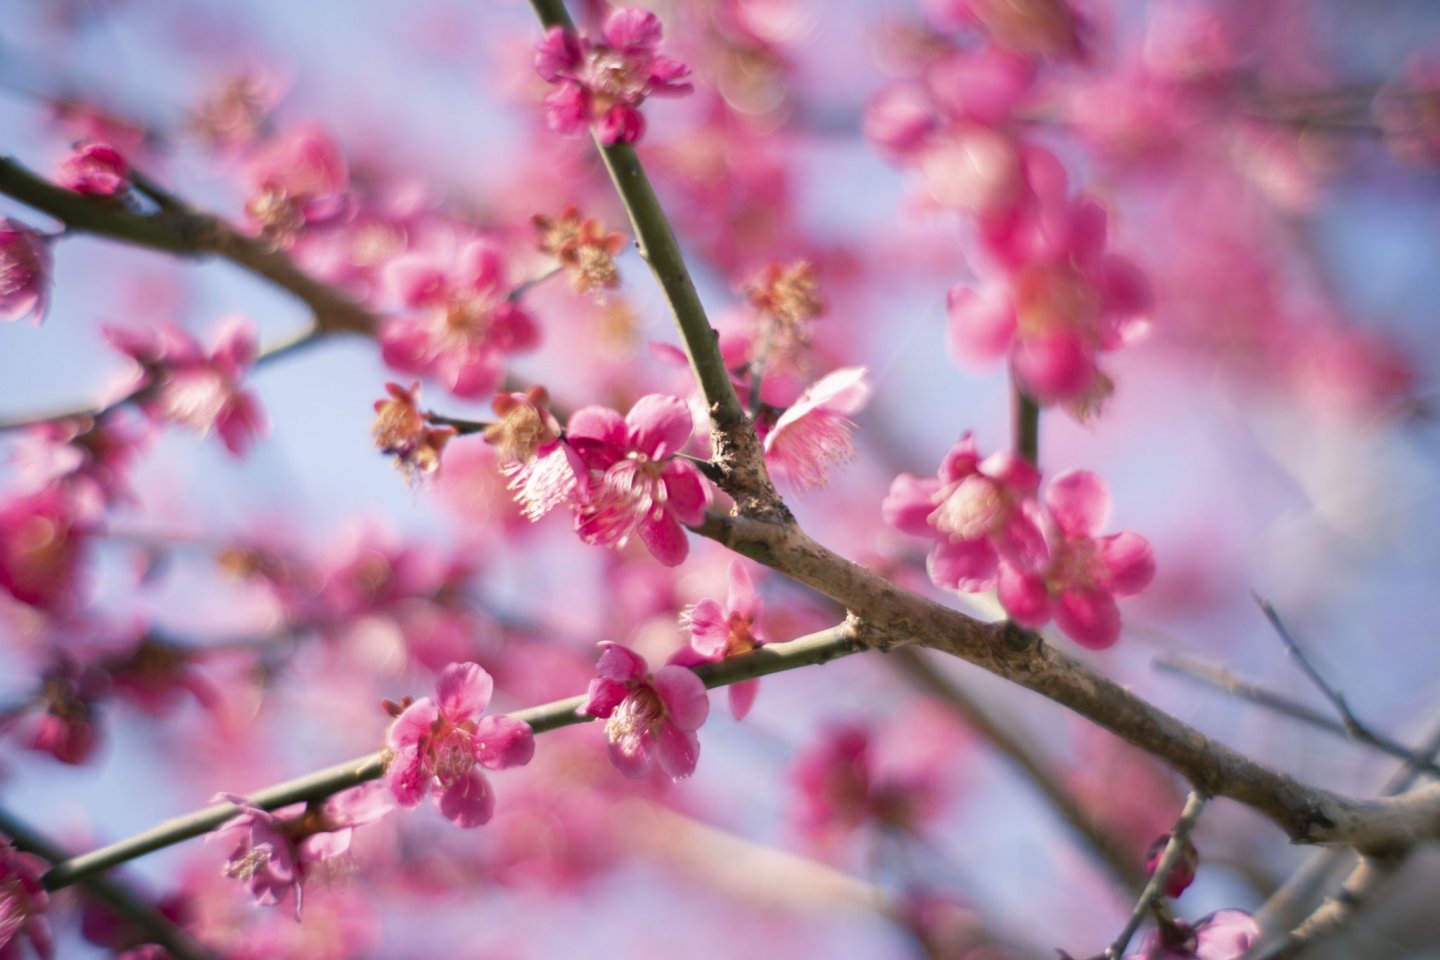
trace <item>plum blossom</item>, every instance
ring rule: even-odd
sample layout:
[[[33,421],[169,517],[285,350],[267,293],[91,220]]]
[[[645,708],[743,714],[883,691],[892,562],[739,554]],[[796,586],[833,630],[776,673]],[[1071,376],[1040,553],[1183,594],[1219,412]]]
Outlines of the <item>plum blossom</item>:
[[[493,693],[493,681],[489,673],[475,663],[451,663],[437,678],[436,699],[425,697],[410,704],[400,713],[387,732],[386,743],[392,754],[384,778],[397,801],[404,807],[415,807],[434,784],[434,800],[442,814],[462,828],[472,828],[490,821],[494,811],[494,797],[489,782],[477,766],[495,770],[524,765],[534,756],[533,733],[527,723],[502,715],[481,716]]]
[[[617,411],[593,405],[573,413],[566,428],[566,438],[590,474],[577,509],[576,531],[590,544],[624,546],[633,535],[638,535],[655,558],[667,566],[676,566],[688,556],[688,542],[682,525],[700,523],[711,496],[695,465],[677,456],[692,436],[693,422],[687,405],[676,397],[653,394],[641,398],[623,419]]]
[[[702,662],[714,662],[753,651],[765,642],[757,625],[763,610],[763,602],[757,594],[750,575],[742,562],[737,559],[730,564],[728,596],[724,605],[711,598],[702,599],[682,615],[681,623],[690,633],[690,645],[671,659],[671,663],[687,666]],[[729,685],[729,702],[734,719],[743,720],[753,706],[759,683],[758,679],[743,681]]]
[[[508,488],[512,490],[526,517],[533,522],[573,497],[586,474],[586,468],[571,446],[564,442],[560,425],[548,408],[548,392],[537,386],[524,393],[498,394],[491,403],[500,420],[485,429],[484,437],[499,453],[501,470],[509,479]]]
[[[78,575],[91,530],[84,507],[61,486],[52,485],[36,493],[19,497],[0,505],[0,588],[21,602],[51,613],[63,613],[77,606]]]
[[[1199,863],[1199,853],[1191,840],[1186,837],[1179,861],[1167,877],[1165,886],[1162,892],[1164,896],[1172,898],[1179,897],[1193,882]],[[1171,833],[1165,833],[1156,838],[1146,852],[1145,868],[1147,877],[1152,876],[1160,866],[1165,850],[1171,839]]]
[[[236,841],[223,873],[243,882],[260,905],[272,906],[282,903],[292,891],[297,920],[302,912],[303,881],[314,865],[339,857],[349,849],[354,829],[380,819],[393,807],[379,784],[366,784],[329,798],[323,805],[311,808],[291,807],[269,813],[238,795],[219,793],[214,801],[234,803],[241,812],[217,829],[214,836]]]
[[[678,781],[692,775],[697,764],[700,746],[696,732],[708,717],[709,701],[703,682],[686,667],[670,664],[651,674],[644,657],[617,643],[604,640],[597,666],[598,676],[590,681],[587,702],[579,709],[582,714],[605,719],[610,760],[626,777],[639,778],[648,774],[657,761],[665,774]]]
[[[129,188],[129,166],[123,155],[114,147],[107,143],[91,141],[79,144],[61,166],[57,179],[58,185],[85,195],[97,197],[112,197]]]
[[[53,268],[52,254],[47,240],[31,228],[16,220],[0,217],[0,321],[12,321],[30,315],[38,326],[43,319],[47,308]]]
[[[0,848],[0,957],[20,956],[17,938],[23,933],[36,954],[46,959],[53,955],[53,941],[45,913],[49,905],[49,899],[40,878],[45,868],[42,861],[31,854],[22,852],[6,841]]]
[[[576,292],[583,293],[599,289],[616,289],[619,284],[619,275],[614,259],[624,245],[624,235],[609,232],[596,220],[582,217],[575,206],[567,206],[557,218],[535,215],[531,220],[539,235],[539,250],[555,257],[571,276],[572,284]]]
[[[888,524],[900,532],[934,540],[926,565],[936,585],[963,592],[975,592],[993,587],[1001,556],[1013,556],[1021,566],[1039,564],[1045,553],[1043,534],[1025,504],[1032,502],[1039,485],[1039,474],[1027,461],[1006,450],[981,458],[972,435],[968,431],[943,459],[937,477],[921,479],[907,473],[896,477],[881,509]]]
[[[1140,950],[1127,956],[1125,960],[1239,960],[1246,955],[1259,938],[1260,930],[1254,918],[1246,912],[1235,909],[1223,909],[1204,918],[1193,925],[1180,920],[1164,925],[1147,937]]]
[[[558,26],[551,28],[536,49],[535,66],[543,80],[558,86],[545,99],[547,120],[552,130],[565,135],[580,134],[592,123],[601,144],[635,143],[643,133],[646,123],[637,109],[647,96],[680,96],[691,92],[688,67],[657,52],[663,30],[656,14],[637,8],[617,8],[610,13],[602,28],[604,42],[598,43]]]
[[[408,374],[436,377],[455,396],[472,400],[494,390],[504,377],[504,356],[535,349],[540,335],[531,316],[510,299],[504,260],[499,250],[488,241],[477,240],[468,243],[459,251],[453,270],[447,270],[430,254],[410,254],[393,260],[388,269],[388,278],[404,307],[413,313],[387,321],[379,332],[384,359],[390,367]]]
[[[345,160],[334,140],[320,126],[308,125],[278,135],[259,147],[248,162],[248,174],[253,188],[245,211],[268,237],[285,244],[308,225],[334,218],[345,210],[348,172]]]
[[[869,821],[898,830],[913,831],[938,811],[941,801],[940,788],[930,767],[879,774],[872,751],[872,733],[859,723],[846,723],[827,730],[819,743],[796,758],[791,772],[797,791],[797,818],[800,829],[815,840],[831,840],[849,834]]]
[[[1151,581],[1155,571],[1154,554],[1146,538],[1132,532],[1098,536],[1108,517],[1109,497],[1103,480],[1094,473],[1072,469],[1053,478],[1047,486],[1044,499],[1048,556],[1043,564],[1033,568],[1002,556],[997,578],[999,599],[1013,620],[1027,627],[1039,627],[1054,617],[1065,634],[1083,646],[1099,650],[1113,645],[1119,636],[1120,619],[1115,597],[1137,594]]]
[[[435,474],[439,470],[441,454],[448,440],[456,434],[455,428],[449,426],[431,427],[420,407],[420,386],[418,382],[407,389],[395,383],[385,385],[390,398],[376,401],[374,407],[377,415],[372,424],[372,438],[381,452],[394,457],[396,465],[410,482]]]
[[[796,487],[807,488],[823,486],[829,466],[853,459],[855,453],[851,435],[853,424],[849,417],[864,407],[868,400],[870,389],[864,367],[848,367],[833,371],[810,385],[792,405],[785,410],[763,436],[766,465],[776,477]]]
[[[235,316],[222,324],[208,354],[189,333],[173,325],[139,332],[107,327],[105,333],[112,345],[132,358],[143,369],[138,404],[154,422],[180,423],[206,436],[213,428],[232,455],[242,456],[256,437],[266,432],[267,422],[255,396],[243,387],[244,376],[256,359],[256,340],[252,322]]]

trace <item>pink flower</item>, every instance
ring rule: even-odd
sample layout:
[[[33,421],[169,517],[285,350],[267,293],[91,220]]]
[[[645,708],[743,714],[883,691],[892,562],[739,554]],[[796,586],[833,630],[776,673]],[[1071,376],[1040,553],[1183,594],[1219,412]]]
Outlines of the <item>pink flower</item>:
[[[442,814],[464,829],[488,823],[494,811],[494,797],[487,779],[476,766],[499,770],[528,763],[534,752],[533,733],[527,724],[502,715],[481,716],[491,697],[494,681],[484,669],[473,663],[453,663],[442,671],[437,681],[437,699],[423,698],[408,706],[388,729],[387,746],[393,753],[384,778],[399,804],[414,808],[434,784],[437,788],[434,799]]]
[[[48,895],[39,879],[45,868],[41,861],[33,855],[21,852],[6,842],[0,849],[0,955],[8,957],[21,955],[16,939],[23,931],[36,954],[46,959],[53,955],[53,942],[45,912],[48,907]]]
[[[53,613],[61,613],[76,607],[78,574],[89,531],[78,504],[61,486],[51,486],[37,493],[17,498],[0,506],[0,587],[23,603]]]
[[[52,269],[52,255],[47,240],[23,223],[6,218],[0,218],[0,321],[13,321],[31,314],[37,327],[43,319],[47,308]]]
[[[1187,838],[1184,843],[1179,862],[1168,876],[1163,891],[1164,896],[1174,898],[1179,896],[1192,884],[1199,862],[1199,854],[1193,843]],[[1160,865],[1163,855],[1172,835],[1168,832],[1157,837],[1146,852],[1145,870],[1148,877],[1153,876]]]
[[[859,724],[844,724],[828,730],[815,748],[796,757],[792,773],[798,792],[798,817],[800,829],[816,840],[830,840],[847,835],[869,821],[893,829],[913,831],[937,812],[942,798],[931,768],[879,775],[871,752],[872,740],[870,732]]]
[[[80,766],[90,759],[101,740],[99,718],[96,705],[105,691],[107,678],[99,669],[83,666],[63,655],[55,665],[46,670],[42,678],[41,691],[35,706],[44,708],[23,722],[28,726],[28,745],[30,749],[48,753],[63,763]]]
[[[666,665],[652,675],[643,657],[616,642],[602,641],[602,653],[597,664],[598,676],[590,681],[587,702],[579,709],[582,714],[607,719],[606,728],[610,759],[620,772],[630,778],[644,777],[658,760],[661,769],[675,781],[691,776],[697,764],[700,747],[696,732],[708,716],[709,704],[706,689],[697,676],[683,666]]]
[[[385,322],[380,334],[383,356],[389,366],[405,373],[437,377],[455,396],[472,399],[493,391],[503,379],[505,355],[533,350],[540,338],[532,317],[510,299],[502,255],[490,242],[476,240],[461,249],[453,272],[442,270],[430,256],[416,254],[398,258],[389,266],[388,277],[404,305],[417,313]]]
[[[707,598],[700,601],[682,615],[682,623],[691,634],[689,647],[671,659],[671,663],[687,667],[700,662],[714,662],[753,651],[765,642],[759,631],[758,622],[763,610],[763,603],[756,593],[750,575],[739,559],[732,561],[729,570],[729,588],[726,604]],[[732,713],[737,720],[742,720],[752,707],[758,690],[759,680],[749,680],[729,685],[729,700]]]
[[[677,457],[691,437],[693,424],[687,405],[676,397],[653,394],[641,398],[623,420],[616,411],[596,406],[583,408],[571,416],[566,431],[567,440],[591,474],[576,521],[577,532],[587,543],[622,546],[637,533],[655,558],[667,566],[677,566],[688,554],[688,542],[682,525],[700,523],[711,496],[694,464]]]
[[[1109,499],[1103,480],[1092,472],[1072,470],[1053,477],[1045,491],[1047,560],[1035,568],[1002,556],[998,576],[999,599],[1013,620],[1027,627],[1039,627],[1054,617],[1065,635],[1091,649],[1106,649],[1117,641],[1121,622],[1115,597],[1136,594],[1149,583],[1156,569],[1151,545],[1141,536],[1127,532],[1097,538],[1108,517]]]
[[[1046,551],[1041,530],[1025,507],[1034,499],[1040,476],[1027,461],[1005,450],[980,459],[972,434],[967,432],[946,455],[935,478],[918,478],[904,473],[895,479],[881,509],[887,523],[900,532],[936,541],[926,563],[932,582],[948,589],[975,593],[994,585],[1000,557],[1011,556],[1021,565],[1039,563]]]
[[[91,141],[79,144],[63,164],[57,178],[58,185],[82,194],[99,197],[111,197],[129,188],[129,166],[123,155],[108,143]]]
[[[447,443],[457,432],[450,426],[430,427],[420,405],[420,386],[418,382],[407,389],[395,383],[387,383],[386,388],[391,398],[375,401],[374,408],[377,414],[371,429],[373,441],[381,452],[395,458],[395,464],[410,482],[433,475],[439,470],[441,455]]]
[[[1125,960],[1239,960],[1246,955],[1259,938],[1259,926],[1251,915],[1236,909],[1225,909],[1216,912],[1197,922],[1193,927],[1181,920],[1168,924],[1148,936],[1138,952],[1129,955]]]
[[[181,423],[205,436],[213,428],[233,455],[243,455],[255,437],[264,433],[268,425],[254,395],[242,387],[245,373],[254,362],[257,347],[252,323],[236,316],[222,325],[208,354],[189,333],[174,326],[139,332],[110,328],[104,332],[112,344],[140,364],[147,388],[138,403],[155,422]]]
[[[333,218],[345,209],[345,193],[348,187],[348,172],[345,160],[334,141],[322,128],[311,125],[278,135],[258,149],[249,162],[249,178],[252,184],[252,194],[246,205],[246,213],[270,236],[286,242],[308,225]]]
[[[854,458],[854,450],[851,435],[853,424],[848,417],[862,409],[868,400],[870,390],[863,367],[849,367],[833,371],[811,384],[791,406],[783,412],[763,438],[767,466],[776,477],[794,486],[805,488],[824,485],[827,467]]]
[[[216,830],[214,836],[235,838],[235,844],[223,873],[246,884],[259,904],[269,906],[281,904],[293,890],[296,919],[302,909],[303,881],[312,866],[345,854],[349,848],[354,828],[380,819],[392,808],[379,785],[367,784],[331,797],[319,808],[288,807],[276,812],[265,811],[237,795],[221,792],[214,799],[239,805],[241,812]]]
[[[690,68],[657,53],[663,28],[654,13],[636,8],[613,9],[603,25],[603,44],[558,27],[551,28],[537,48],[535,66],[542,78],[558,87],[546,97],[547,119],[552,130],[565,135],[582,133],[587,125],[594,123],[601,144],[635,143],[646,126],[638,108],[648,95],[673,96],[688,94],[693,87],[686,81]]]
[[[551,510],[575,497],[586,474],[585,466],[573,449],[563,441],[563,431],[548,407],[548,393],[541,387],[533,387],[525,393],[498,394],[491,403],[500,420],[485,430],[485,439],[499,451],[501,471],[509,478],[508,488],[512,491],[526,518],[536,522]]]

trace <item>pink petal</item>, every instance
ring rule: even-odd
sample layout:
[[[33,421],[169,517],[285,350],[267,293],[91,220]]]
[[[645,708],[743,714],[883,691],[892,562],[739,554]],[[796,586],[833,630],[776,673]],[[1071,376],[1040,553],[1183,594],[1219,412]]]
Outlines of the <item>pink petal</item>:
[[[658,731],[656,749],[660,765],[663,771],[674,780],[684,779],[692,775],[697,765],[700,748],[698,737],[693,731],[683,730],[671,723],[662,723]]]
[[[953,359],[962,364],[992,361],[1008,353],[1015,336],[1016,322],[1015,307],[1008,290],[998,286],[991,286],[977,290],[967,285],[959,285],[951,289],[947,297],[948,318],[947,343]]]
[[[428,374],[433,360],[430,334],[419,324],[410,319],[396,318],[387,321],[382,325],[379,336],[384,362],[393,369],[412,374]]]
[[[601,641],[602,652],[597,662],[597,673],[600,677],[624,683],[632,683],[644,679],[648,671],[648,665],[643,657],[628,648],[613,641]]]
[[[566,81],[544,98],[548,126],[556,133],[567,136],[583,134],[589,119],[591,108],[591,98],[587,90],[576,82]]]
[[[759,618],[762,606],[756,593],[751,576],[743,563],[737,559],[732,561],[729,570],[729,589],[727,603],[730,612],[753,621]]]
[[[704,483],[697,466],[684,460],[673,460],[666,464],[662,472],[662,478],[665,484],[667,510],[683,524],[700,524],[704,519],[704,512],[711,502],[710,488]]]
[[[522,721],[504,715],[486,715],[478,721],[474,736],[475,757],[480,764],[488,769],[504,769],[526,765],[534,756],[534,736],[531,727]]]
[[[588,686],[586,703],[579,708],[579,713],[593,717],[608,718],[630,692],[628,685],[603,677],[591,678]]]
[[[689,627],[691,635],[691,647],[708,660],[721,660],[727,651],[730,638],[730,630],[727,615],[717,600],[707,598],[702,600],[691,609],[689,616]]]
[[[892,84],[873,98],[866,107],[863,118],[863,130],[865,137],[881,151],[895,158],[902,158],[920,148],[937,125],[935,110],[926,91],[917,84]]]
[[[1052,517],[1068,537],[1093,537],[1107,522],[1109,510],[1109,497],[1104,481],[1096,473],[1080,470],[1068,470],[1054,477],[1046,488],[1045,504]]]
[[[253,395],[247,391],[236,391],[215,419],[215,428],[227,449],[233,455],[242,456],[249,448],[256,437],[264,435],[268,430],[269,422]]]
[[[626,424],[618,412],[605,407],[589,406],[574,412],[569,419],[565,431],[567,440],[589,467],[603,470],[625,454]]]
[[[416,701],[404,710],[391,725],[386,734],[386,743],[389,748],[398,752],[405,749],[412,749],[430,734],[435,722],[439,717],[439,710],[433,700],[427,697]]]
[[[613,48],[623,51],[651,50],[659,44],[662,34],[662,26],[658,17],[652,12],[638,8],[629,7],[616,9],[607,17],[603,27],[603,35],[607,44]]]
[[[901,533],[921,537],[936,537],[937,531],[926,519],[936,509],[932,499],[940,487],[939,481],[932,478],[918,478],[909,474],[901,474],[893,480],[888,494],[882,504],[882,516],[887,524]]]
[[[968,430],[960,439],[955,446],[950,449],[942,460],[938,475],[941,485],[947,485],[970,475],[977,471],[980,460],[973,436]]]
[[[693,431],[693,423],[688,406],[677,397],[651,393],[637,401],[625,419],[628,429],[627,446],[654,459],[660,459],[685,449]]]
[[[645,131],[645,121],[643,116],[631,106],[621,103],[617,103],[606,110],[596,123],[596,133],[601,143],[607,145],[618,143],[636,143]]]
[[[742,721],[750,712],[758,693],[759,679],[738,682],[729,686],[729,702],[732,714],[736,721]]]
[[[1246,954],[1259,938],[1260,930],[1255,918],[1243,911],[1235,909],[1225,909],[1216,912],[1196,927],[1197,946],[1195,953],[1196,960],[1238,960]]]
[[[557,82],[562,76],[571,75],[583,58],[583,49],[579,37],[572,31],[557,26],[549,29],[544,38],[537,46],[535,58],[535,67],[540,76],[548,82]]]
[[[684,529],[675,517],[668,510],[658,518],[644,521],[638,526],[639,536],[654,557],[665,566],[674,567],[682,563],[688,555],[688,539]]]
[[[1145,538],[1132,532],[1124,532],[1099,539],[1100,556],[1109,573],[1109,589],[1119,596],[1131,596],[1143,590],[1154,576],[1156,566],[1152,547]]]
[[[772,429],[770,436],[776,435],[786,426],[800,419],[813,410],[824,409],[836,413],[848,415],[858,412],[868,401],[870,388],[865,379],[867,371],[865,367],[849,367],[835,370],[808,386],[798,399],[782,414]]]
[[[450,291],[449,278],[428,254],[407,254],[391,260],[385,268],[384,279],[388,294],[409,308],[424,308],[443,304]]]
[[[975,592],[987,589],[993,584],[997,567],[997,556],[994,547],[985,539],[952,542],[944,541],[937,543],[927,559],[927,570],[932,581],[939,586],[962,592]]]
[[[1073,330],[1060,330],[1041,335],[1024,337],[1017,340],[1012,356],[1012,365],[1015,375],[1027,392],[1044,403],[1077,398],[1092,386],[1097,372],[1093,350]]]
[[[691,671],[679,666],[665,666],[656,672],[653,679],[654,686],[665,705],[668,715],[673,723],[683,730],[697,730],[708,717],[709,706],[708,693],[702,681]]]
[[[612,763],[623,776],[633,779],[643,778],[648,774],[653,764],[654,742],[649,734],[641,737],[629,737],[618,740],[611,740],[608,745],[608,752]]]
[[[325,811],[332,822],[351,827],[365,825],[380,819],[394,809],[393,799],[379,784],[370,783],[345,791],[330,798],[325,805]]]
[[[501,289],[505,284],[504,258],[498,248],[491,242],[484,240],[474,240],[465,244],[457,254],[456,274],[471,291],[482,294]]]
[[[491,346],[471,343],[462,349],[451,349],[437,358],[435,374],[455,396],[467,399],[476,399],[489,394],[499,387],[503,378],[503,367],[500,358]]]
[[[301,841],[297,848],[301,863],[313,863],[328,860],[343,855],[350,847],[353,831],[350,827],[334,831],[312,834]]]
[[[494,686],[492,677],[477,664],[470,662],[449,664],[437,678],[436,689],[440,710],[451,722],[460,723],[473,719],[481,714],[490,701]]]
[[[524,352],[535,349],[540,343],[539,329],[530,314],[514,303],[504,302],[495,307],[491,314],[489,333],[490,340],[495,348],[507,353]]]
[[[1002,562],[998,567],[997,591],[1000,602],[1011,619],[1020,625],[1033,628],[1044,625],[1050,618],[1050,607],[1048,591],[1043,580],[1038,576],[1018,570],[1010,564]]]
[[[479,771],[473,770],[467,775],[436,794],[436,802],[442,814],[461,828],[473,828],[487,823],[493,817],[495,801],[488,780]]]
[[[1068,590],[1061,594],[1055,612],[1055,618],[1062,631],[1074,641],[1091,649],[1104,649],[1113,645],[1119,637],[1120,619],[1118,608],[1111,593],[1101,590]]]
[[[431,776],[423,767],[419,752],[413,745],[396,751],[385,772],[385,782],[398,803],[404,807],[414,807],[426,794],[430,786]]]

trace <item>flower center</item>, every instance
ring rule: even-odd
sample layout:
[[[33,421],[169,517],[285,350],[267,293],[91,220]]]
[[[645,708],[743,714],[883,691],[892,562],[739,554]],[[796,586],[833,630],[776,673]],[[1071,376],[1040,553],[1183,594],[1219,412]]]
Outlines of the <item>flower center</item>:
[[[991,480],[982,476],[972,475],[938,492],[931,500],[938,506],[927,518],[927,522],[949,536],[952,542],[980,539],[998,533],[1010,509],[1010,502],[1002,489]]]
[[[617,707],[607,722],[606,731],[608,739],[628,755],[632,755],[640,750],[645,739],[666,716],[666,708],[653,687],[646,685],[634,689]]]

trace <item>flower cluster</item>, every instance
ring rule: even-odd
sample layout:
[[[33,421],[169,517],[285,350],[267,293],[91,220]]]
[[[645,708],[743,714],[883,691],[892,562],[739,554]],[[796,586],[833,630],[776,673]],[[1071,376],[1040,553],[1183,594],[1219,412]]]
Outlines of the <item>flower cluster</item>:
[[[255,361],[256,343],[253,325],[246,319],[235,317],[222,324],[208,353],[188,332],[174,326],[135,331],[113,328],[104,331],[111,344],[140,365],[137,395],[139,405],[153,421],[184,424],[204,436],[214,428],[232,455],[243,455],[255,438],[266,431],[266,420],[254,395],[243,387],[244,375]]]
[[[434,800],[442,814],[464,829],[487,824],[494,812],[494,797],[488,781],[479,767],[496,770],[525,765],[534,753],[533,731],[526,723],[501,715],[481,716],[493,693],[493,681],[489,673],[475,663],[453,663],[442,671],[436,683],[436,699],[425,697],[404,707],[387,732],[386,743],[392,755],[384,777],[396,800],[404,807],[415,807],[434,786]]]
[[[655,763],[675,781],[690,776],[696,768],[700,747],[697,732],[708,716],[709,704],[705,686],[694,673],[682,666],[669,664],[651,674],[644,658],[622,645],[605,640],[597,666],[598,676],[590,682],[587,701],[579,710],[585,715],[605,719],[611,761],[626,777],[639,778],[649,773]]]
[[[472,240],[459,249],[452,266],[443,255],[430,252],[409,253],[390,262],[386,277],[408,315],[387,320],[380,332],[383,357],[389,366],[407,374],[436,377],[455,396],[472,400],[496,390],[504,376],[504,356],[535,349],[540,334],[531,316],[511,299],[505,263],[500,251],[486,240]]]
[[[1108,515],[1109,497],[1103,481],[1092,472],[1073,470],[1055,476],[1038,500],[1039,474],[1022,459],[1003,452],[981,459],[968,433],[945,457],[936,478],[918,478],[904,473],[895,479],[883,507],[886,522],[899,531],[935,541],[927,562],[930,576],[937,585],[966,593],[998,587],[999,599],[1012,619],[1026,627],[1040,627],[1054,618],[1067,636],[1085,646],[1097,649],[1112,646],[1119,636],[1120,619],[1115,597],[1138,594],[1154,575],[1154,557],[1148,541],[1133,532],[1100,536]]]
[[[542,78],[557,87],[545,99],[548,123],[553,130],[566,135],[582,133],[593,123],[596,135],[603,144],[634,143],[642,136],[646,124],[637,107],[649,96],[679,96],[691,92],[688,67],[657,52],[663,28],[657,15],[635,7],[612,10],[602,27],[603,41],[599,43],[558,26],[550,29],[538,47],[534,65]]]

